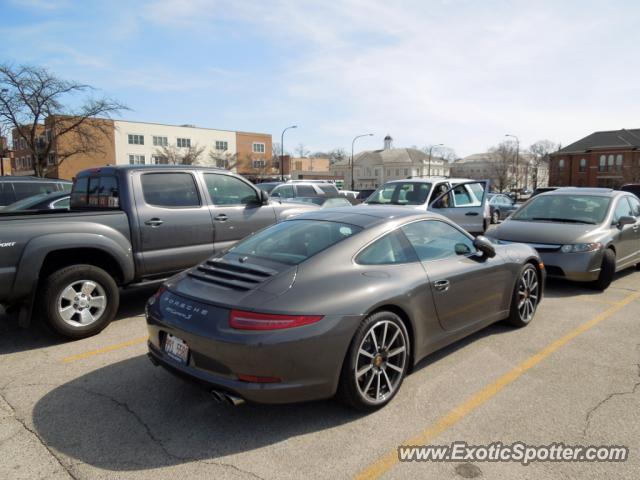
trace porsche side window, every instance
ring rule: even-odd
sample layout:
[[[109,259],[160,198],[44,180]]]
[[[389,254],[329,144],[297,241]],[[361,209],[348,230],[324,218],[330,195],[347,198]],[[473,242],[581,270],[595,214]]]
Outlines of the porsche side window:
[[[356,262],[362,265],[377,265],[400,264],[418,261],[418,259],[413,249],[398,229],[380,238],[364,249],[356,258]]]
[[[435,220],[426,220],[412,223],[401,227],[406,236],[416,252],[420,261],[432,261],[463,254],[471,253],[475,252],[475,248],[471,239],[455,228],[444,222]]]

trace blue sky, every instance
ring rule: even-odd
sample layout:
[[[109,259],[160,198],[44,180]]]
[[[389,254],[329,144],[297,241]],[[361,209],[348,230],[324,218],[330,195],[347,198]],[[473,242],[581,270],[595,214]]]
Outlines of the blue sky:
[[[286,147],[292,149],[301,142],[311,151],[341,147],[349,150],[354,134],[373,132],[376,136],[359,140],[358,149],[381,147],[384,135],[392,134],[397,147],[443,143],[462,155],[483,151],[503,140],[506,133],[519,135],[523,147],[544,138],[567,144],[595,130],[640,127],[640,63],[638,59],[640,3],[631,1],[506,1],[428,0],[404,1],[352,0],[329,2],[297,0],[268,1],[162,0],[131,1],[1,0],[0,5],[1,25],[0,60],[43,65],[63,77],[87,83],[132,108],[121,116],[125,119],[271,133],[277,142],[283,127],[297,123],[301,128],[287,132]]]

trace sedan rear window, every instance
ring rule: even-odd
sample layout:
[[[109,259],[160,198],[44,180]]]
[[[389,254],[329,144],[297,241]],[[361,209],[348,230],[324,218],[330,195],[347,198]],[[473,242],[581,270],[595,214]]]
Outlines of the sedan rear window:
[[[326,221],[304,220],[291,220],[274,225],[250,237],[235,246],[229,251],[236,254],[268,259],[292,265],[297,265],[323,250],[361,231],[361,227],[345,223]]]
[[[511,220],[522,221],[541,221],[563,223],[599,224],[605,219],[611,199],[605,196],[583,195],[578,194],[570,195],[548,194],[550,195],[537,196],[511,216]]]

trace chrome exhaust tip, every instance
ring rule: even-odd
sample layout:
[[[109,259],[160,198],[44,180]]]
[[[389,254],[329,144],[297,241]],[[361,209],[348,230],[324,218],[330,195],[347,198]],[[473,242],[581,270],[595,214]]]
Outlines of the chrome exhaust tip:
[[[210,392],[212,396],[217,403],[221,403],[226,404],[233,406],[237,406],[245,403],[245,400],[240,397],[224,392],[219,391],[215,390],[211,390]]]
[[[229,394],[225,394],[225,397],[227,401],[230,405],[237,406],[241,405],[245,403],[245,400],[240,397],[233,395]]]
[[[210,392],[213,398],[216,403],[223,403],[226,401],[225,400],[223,396],[224,395],[219,392],[214,390],[210,390],[212,391]]]

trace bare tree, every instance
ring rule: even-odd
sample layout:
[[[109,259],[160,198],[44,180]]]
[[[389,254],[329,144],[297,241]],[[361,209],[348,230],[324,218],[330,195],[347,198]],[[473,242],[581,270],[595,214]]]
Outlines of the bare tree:
[[[331,164],[344,161],[348,159],[348,153],[342,148],[336,148],[327,153]]]
[[[187,148],[186,151],[181,151],[181,164],[186,165],[194,165],[198,164],[202,155],[206,148],[203,145],[202,147],[195,143]]]
[[[490,148],[489,152],[493,158],[490,159],[489,166],[491,180],[496,189],[501,193],[510,188],[514,180],[513,171],[515,162],[516,150],[512,142],[501,142],[498,146]]]
[[[542,177],[542,172],[544,171],[548,172],[549,162],[549,155],[559,149],[559,145],[549,140],[540,140],[529,146],[529,151],[532,156],[531,169],[532,167],[532,180],[533,188],[536,189],[539,183],[546,180]]]
[[[303,158],[308,156],[311,152],[305,148],[304,144],[300,143],[296,148],[295,151],[298,156],[298,157]]]
[[[235,170],[238,164],[238,157],[237,152],[233,154],[227,151],[221,151],[213,150],[209,152],[209,159],[213,165],[219,168],[223,168],[229,170]]]
[[[155,155],[162,158],[163,163],[174,165],[182,164],[183,165],[193,165],[197,163],[205,149],[205,147],[200,147],[197,143],[187,148],[178,148],[176,145],[172,144],[160,147],[155,150]]]
[[[34,171],[37,176],[44,176],[68,159],[77,155],[101,152],[101,136],[107,136],[112,132],[108,121],[102,120],[96,121],[93,117],[110,118],[126,108],[122,103],[106,98],[85,98],[76,109],[64,105],[75,95],[83,94],[93,90],[91,86],[61,79],[46,69],[38,67],[25,65],[15,67],[8,64],[0,65],[0,119],[9,124],[24,148],[29,151],[34,161]],[[45,131],[44,120],[51,117],[50,131]],[[66,136],[66,142],[55,141],[62,136]]]

